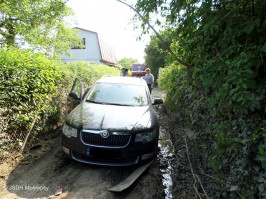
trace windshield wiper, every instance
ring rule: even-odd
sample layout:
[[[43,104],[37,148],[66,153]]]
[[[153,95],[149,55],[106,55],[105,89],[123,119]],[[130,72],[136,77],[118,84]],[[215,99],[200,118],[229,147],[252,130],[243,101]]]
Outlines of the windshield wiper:
[[[104,102],[100,102],[92,100],[86,100],[86,102],[94,103],[99,104],[106,104]]]
[[[104,103],[108,105],[112,105],[125,106],[133,106],[128,104],[114,103]]]
[[[86,100],[86,102],[94,103],[98,104],[111,105],[126,106],[132,106],[134,105],[127,104],[115,103],[101,102],[96,101],[92,100]]]

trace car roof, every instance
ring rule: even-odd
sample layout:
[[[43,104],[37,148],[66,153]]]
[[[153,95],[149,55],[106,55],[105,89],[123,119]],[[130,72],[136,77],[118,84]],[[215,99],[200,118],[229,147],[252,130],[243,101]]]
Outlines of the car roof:
[[[105,76],[103,77],[96,82],[111,83],[118,83],[123,84],[140,85],[145,85],[146,83],[146,81],[141,77],[132,77],[116,76]]]

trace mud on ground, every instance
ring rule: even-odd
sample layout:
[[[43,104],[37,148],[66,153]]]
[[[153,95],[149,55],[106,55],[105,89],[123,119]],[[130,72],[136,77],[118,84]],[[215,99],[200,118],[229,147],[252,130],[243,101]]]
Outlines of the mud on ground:
[[[142,198],[149,199],[163,199],[165,195],[162,184],[160,170],[160,165],[158,157],[153,163],[130,188],[120,193],[110,192],[107,190],[125,179],[130,173],[134,171],[135,167],[112,167],[94,166],[80,163],[70,160],[63,155],[60,144],[60,136],[61,128],[51,132],[46,133],[45,137],[36,144],[27,148],[23,155],[19,154],[13,155],[7,160],[0,164],[0,198],[47,198],[51,199],[66,198],[86,198],[91,199],[98,198],[103,199],[108,198],[123,199],[121,198],[138,199]],[[64,189],[59,196],[55,196],[55,192],[60,188]],[[154,92],[154,94],[160,95],[160,93]]]
[[[63,154],[60,147],[60,135],[61,128],[46,134],[39,143],[29,147],[23,155],[19,154],[15,154],[3,163],[0,164],[0,198],[57,198],[109,198],[124,199],[122,198],[138,199],[142,198],[149,199],[161,199],[165,198],[164,188],[162,184],[162,175],[160,170],[166,167],[160,161],[159,156],[155,161],[141,177],[128,189],[121,193],[114,193],[107,190],[125,179],[134,169],[134,167],[102,167],[83,164],[67,159]],[[190,129],[189,125],[185,124],[179,116],[173,116],[166,112],[165,106],[155,106],[158,115],[161,127],[170,134],[174,148],[175,155],[170,157],[173,170],[171,176],[173,184],[171,187],[172,198],[176,199],[180,198],[184,199],[205,198],[216,198],[214,191],[219,187],[217,182],[208,170],[206,163],[202,163],[197,150],[194,144],[194,139],[195,133]],[[155,87],[152,92],[152,97],[164,98],[165,95]],[[55,191],[61,187],[63,190],[61,195],[55,196]]]
[[[172,197],[175,199],[180,199],[219,198],[216,193],[219,189],[219,184],[222,183],[213,176],[211,171],[208,167],[206,162],[205,164],[200,156],[198,148],[195,144],[196,134],[191,128],[191,124],[187,124],[178,116],[174,116],[167,111],[163,106],[160,112],[160,123],[170,135],[174,148],[175,156],[172,160],[172,169],[173,167],[172,178],[173,183],[172,190]]]
[[[32,147],[22,156],[2,163],[0,167],[1,171],[0,184],[0,198],[92,198],[123,198],[138,199],[142,198],[151,199],[164,198],[159,169],[158,160],[156,160],[142,176],[128,189],[121,193],[116,193],[110,192],[106,189],[110,188],[126,178],[136,167],[106,167],[87,165],[70,160],[63,155],[60,145],[60,136],[55,132],[50,134],[48,139]],[[58,196],[53,196],[58,188],[63,188],[62,194]]]
[[[125,179],[134,169],[134,167],[102,167],[83,164],[67,159],[63,154],[60,147],[60,134],[61,128],[46,134],[39,143],[29,147],[23,155],[17,154],[12,156],[3,163],[0,164],[0,198],[81,198],[111,198],[121,199],[123,198],[138,199],[142,198],[149,199],[161,199],[165,198],[164,188],[162,185],[162,177],[160,169],[165,168],[158,158],[155,161],[141,177],[128,189],[121,193],[114,193],[107,190]],[[168,114],[164,106],[156,106],[156,110],[160,121],[161,127],[170,134],[174,148],[175,155],[170,158],[173,171],[171,175],[173,184],[171,188],[172,198],[192,199],[197,198],[216,198],[214,191],[218,188],[217,180],[214,179],[198,155],[197,149],[194,145],[194,132],[176,116],[172,116]],[[152,98],[158,97],[162,98],[166,96],[155,87],[152,92]],[[63,189],[62,193],[58,196],[53,195],[59,187]]]

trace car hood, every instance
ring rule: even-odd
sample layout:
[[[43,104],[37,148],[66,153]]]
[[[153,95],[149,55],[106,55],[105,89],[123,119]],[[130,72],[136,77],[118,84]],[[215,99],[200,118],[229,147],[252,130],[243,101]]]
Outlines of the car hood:
[[[137,106],[135,107],[131,106],[127,106],[107,105],[83,102],[72,111],[67,118],[67,124],[79,129],[104,129],[112,131],[117,131],[115,130],[124,131],[135,131],[143,129],[150,129],[152,125],[151,122],[153,120],[154,116],[150,106]]]

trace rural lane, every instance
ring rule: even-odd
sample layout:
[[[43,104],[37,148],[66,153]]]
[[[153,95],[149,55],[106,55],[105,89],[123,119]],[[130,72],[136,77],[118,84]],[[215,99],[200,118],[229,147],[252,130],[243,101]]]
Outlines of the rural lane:
[[[64,156],[61,150],[60,139],[58,135],[59,129],[53,133],[48,134],[41,143],[28,150],[18,164],[14,166],[7,162],[0,165],[1,170],[0,185],[0,198],[50,198],[82,198],[93,199],[98,198],[102,199],[123,198],[137,199],[144,198],[149,199],[164,198],[164,189],[162,183],[162,177],[160,171],[160,163],[158,157],[152,164],[130,188],[120,193],[114,193],[107,190],[125,179],[137,167],[110,167],[87,165],[70,160]],[[154,88],[152,97],[162,97],[162,93],[156,88]],[[55,196],[55,192],[60,188],[63,189],[61,195]]]

